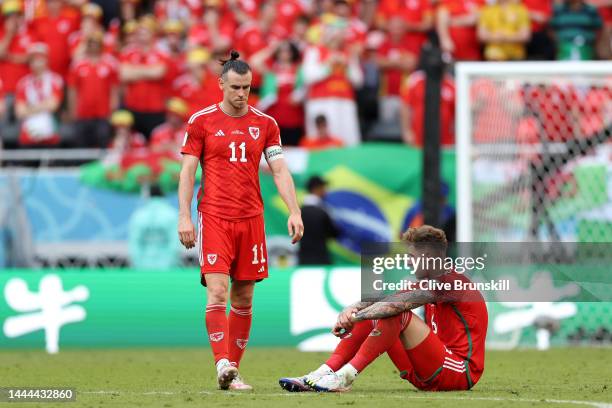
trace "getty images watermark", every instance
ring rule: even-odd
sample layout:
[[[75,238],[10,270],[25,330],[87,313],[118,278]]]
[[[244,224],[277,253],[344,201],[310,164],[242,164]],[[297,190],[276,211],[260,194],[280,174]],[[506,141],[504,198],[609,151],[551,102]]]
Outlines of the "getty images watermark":
[[[468,279],[451,279],[444,282],[438,278],[429,278],[437,271],[447,273],[453,272],[460,275],[476,271],[481,272],[486,269],[487,254],[475,257],[428,256],[424,254],[413,255],[406,253],[401,254],[397,253],[389,256],[376,256],[371,259],[371,273],[377,276],[371,283],[373,290],[377,292],[422,290],[433,291],[466,291],[470,290],[485,291],[509,291],[511,287],[510,279],[493,279],[483,282],[479,281],[473,282]],[[405,275],[397,279],[392,276],[396,274]]]
[[[417,246],[400,243],[369,243],[362,246],[361,257],[361,297],[363,301],[378,301],[389,295],[399,291],[424,290],[429,291],[464,292],[460,299],[468,301],[474,299],[469,293],[482,295],[488,302],[554,302],[560,299],[576,302],[612,302],[612,277],[609,266],[612,262],[612,243],[572,243],[528,242],[522,243],[478,242],[441,245],[437,243],[421,243]]]

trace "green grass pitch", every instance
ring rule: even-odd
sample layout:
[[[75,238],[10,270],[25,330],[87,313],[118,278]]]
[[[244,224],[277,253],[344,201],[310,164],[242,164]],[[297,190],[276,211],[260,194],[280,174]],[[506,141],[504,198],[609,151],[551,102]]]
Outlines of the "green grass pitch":
[[[63,350],[57,355],[48,355],[41,351],[0,351],[0,387],[66,386],[77,388],[77,401],[72,403],[23,403],[11,406],[26,407],[161,407],[165,408],[192,407],[254,407],[275,408],[323,406],[330,407],[458,407],[581,407],[612,408],[612,350],[578,348],[556,349],[548,352],[526,351],[492,351],[487,353],[485,373],[479,383],[470,392],[425,393],[415,390],[409,383],[402,380],[386,356],[382,356],[358,378],[351,392],[341,394],[287,393],[278,386],[278,377],[304,374],[323,363],[326,353],[301,353],[291,349],[255,348],[248,349],[240,369],[244,378],[256,388],[250,393],[231,393],[217,390],[210,349],[178,349]]]

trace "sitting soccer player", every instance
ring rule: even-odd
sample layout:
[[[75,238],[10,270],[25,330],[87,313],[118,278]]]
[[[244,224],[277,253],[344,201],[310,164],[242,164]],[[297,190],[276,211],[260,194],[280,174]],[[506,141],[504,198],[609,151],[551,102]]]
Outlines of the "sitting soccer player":
[[[488,315],[484,300],[479,291],[436,291],[412,290],[391,295],[376,303],[357,302],[340,313],[332,333],[343,338],[329,359],[318,369],[302,377],[280,379],[281,388],[293,392],[305,391],[334,392],[348,391],[358,374],[379,356],[386,352],[400,372],[401,377],[409,381],[419,390],[438,391],[467,390],[473,387],[481,377],[484,367],[485,340],[488,322]],[[409,252],[412,257],[418,257],[422,254],[430,258],[445,257],[447,244],[444,231],[428,226],[410,228],[401,238],[409,244]],[[467,283],[469,278],[452,270],[416,268],[415,274],[417,279],[452,283],[457,280]],[[425,305],[425,322],[410,310]]]

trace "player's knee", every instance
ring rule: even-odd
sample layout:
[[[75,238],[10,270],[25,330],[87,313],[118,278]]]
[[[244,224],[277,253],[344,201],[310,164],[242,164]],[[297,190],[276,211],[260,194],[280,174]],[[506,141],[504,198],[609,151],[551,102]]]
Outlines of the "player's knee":
[[[250,308],[252,304],[252,294],[239,294],[241,295],[232,294],[231,300],[231,304],[235,307],[246,308]]]
[[[228,296],[227,288],[222,285],[216,285],[212,286],[207,286],[207,295],[208,303],[217,304],[226,304]]]

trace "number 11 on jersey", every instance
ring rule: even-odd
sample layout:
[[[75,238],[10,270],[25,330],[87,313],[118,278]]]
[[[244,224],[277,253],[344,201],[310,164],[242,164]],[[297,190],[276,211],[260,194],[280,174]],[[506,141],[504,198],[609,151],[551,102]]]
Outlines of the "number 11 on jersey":
[[[241,153],[240,162],[247,162],[246,153],[246,142],[243,142],[238,146],[241,151]],[[238,160],[236,156],[236,146],[235,142],[232,142],[229,146],[230,150],[231,148],[231,153],[230,162],[237,162]]]

